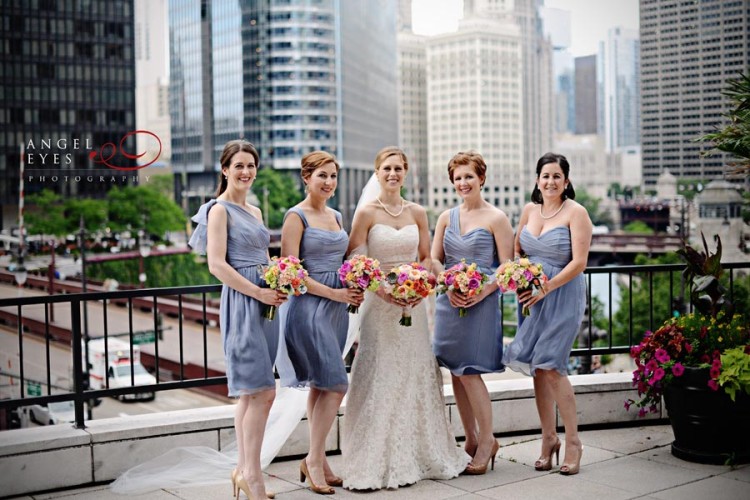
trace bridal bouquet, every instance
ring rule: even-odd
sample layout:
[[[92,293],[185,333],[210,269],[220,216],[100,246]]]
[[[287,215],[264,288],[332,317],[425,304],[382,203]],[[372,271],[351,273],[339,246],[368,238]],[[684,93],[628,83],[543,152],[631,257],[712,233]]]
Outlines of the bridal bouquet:
[[[404,264],[394,268],[389,272],[385,279],[390,289],[390,294],[395,298],[404,300],[408,300],[418,298],[424,298],[434,291],[437,283],[435,277],[428,270],[418,263],[414,262],[410,264]],[[412,320],[409,312],[409,308],[404,308],[399,324],[403,326],[412,326]]]
[[[352,256],[351,258],[343,263],[338,272],[340,281],[349,288],[358,288],[362,290],[376,291],[379,287],[384,278],[384,276],[380,268],[380,264],[378,260],[362,255],[357,254]],[[349,313],[358,313],[358,306],[350,304],[347,309]]]
[[[476,263],[467,264],[464,258],[461,262],[440,273],[437,278],[437,284],[436,291],[438,294],[445,293],[452,291],[460,293],[468,297],[472,297],[481,293],[485,284],[489,281],[489,277],[480,271]],[[463,307],[459,307],[459,317],[465,317],[467,310]]]
[[[498,284],[502,292],[512,291],[517,293],[531,290],[533,295],[537,295],[542,290],[544,285],[549,280],[543,272],[541,263],[532,263],[527,257],[522,257],[503,263],[497,270],[495,275]],[[522,313],[523,316],[529,316],[530,310],[527,306],[523,306]]]
[[[280,291],[288,295],[293,295],[297,296],[307,293],[306,281],[308,274],[301,264],[301,260],[294,256],[290,255],[282,258],[273,257],[271,263],[263,269],[263,277],[266,283],[271,289]],[[263,317],[272,321],[275,317],[277,306],[266,306]]]

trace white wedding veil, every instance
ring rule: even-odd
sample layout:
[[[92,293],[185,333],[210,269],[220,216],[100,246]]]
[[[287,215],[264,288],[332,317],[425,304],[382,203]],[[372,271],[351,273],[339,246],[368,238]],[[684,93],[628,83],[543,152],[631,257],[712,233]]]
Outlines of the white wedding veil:
[[[377,177],[377,173],[373,173],[363,189],[355,210],[355,215],[357,210],[378,198],[381,192],[381,187]],[[344,349],[344,355],[348,354],[354,343],[358,342],[361,320],[359,314],[350,314],[347,338]],[[367,255],[368,250],[366,241],[350,252],[350,256],[356,254]],[[369,300],[367,292],[365,295],[365,301]]]
[[[204,446],[176,447],[161,455],[128,470],[118,477],[110,486],[113,492],[121,494],[141,494],[160,489],[218,484],[228,481],[230,472],[237,464],[237,443],[233,443],[221,451]],[[276,456],[306,413],[308,390],[283,387],[285,382],[293,378],[294,370],[289,359],[282,331],[280,337],[276,361],[282,387],[277,388],[276,396],[269,415],[261,451],[261,466],[264,470]],[[362,194],[357,204],[357,209],[376,199],[380,194],[380,185],[374,173],[363,189]],[[347,338],[344,351],[345,356],[358,338],[360,322],[359,314],[350,314]],[[279,308],[279,324],[284,325],[288,302]],[[368,254],[365,244],[353,250],[352,254]]]

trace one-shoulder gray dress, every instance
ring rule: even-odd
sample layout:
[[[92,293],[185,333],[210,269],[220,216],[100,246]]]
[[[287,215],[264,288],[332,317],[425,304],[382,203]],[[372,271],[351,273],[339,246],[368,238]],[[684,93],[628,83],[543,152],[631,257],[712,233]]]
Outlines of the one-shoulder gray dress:
[[[552,291],[530,308],[530,316],[524,318],[513,341],[505,350],[503,361],[511,369],[533,376],[536,369],[555,370],[567,376],[567,366],[572,345],[579,331],[586,304],[586,285],[584,275],[580,274],[564,285]],[[572,259],[570,229],[566,226],[558,226],[548,230],[536,237],[524,226],[520,235],[520,246],[532,262],[542,263],[545,274],[551,279],[559,273]]]
[[[455,375],[465,375],[505,371],[502,363],[503,343],[499,302],[499,291],[495,291],[473,307],[466,309],[466,314],[463,318],[459,317],[459,309],[451,306],[447,295],[439,295],[436,301],[435,326],[433,342],[433,351],[440,365],[446,367]],[[494,236],[484,228],[477,228],[462,235],[460,227],[459,207],[454,207],[449,214],[449,224],[444,234],[443,243],[446,269],[465,260],[467,264],[476,263],[481,271],[490,276],[493,274],[492,266],[497,254]]]
[[[220,325],[225,357],[226,372],[230,398],[276,388],[273,367],[278,347],[279,327],[278,315],[272,322],[263,317],[264,304],[225,285],[222,289],[220,311]],[[259,286],[265,286],[262,267],[268,264],[268,250],[270,235],[263,223],[239,205],[219,200],[212,200],[201,206],[192,220],[198,224],[189,242],[190,247],[205,254],[207,231],[208,213],[216,203],[220,203],[227,211],[227,240],[226,261],[245,278]]]
[[[347,392],[348,380],[342,355],[347,336],[348,324],[347,304],[308,294],[290,298],[284,328],[284,338],[289,358],[294,370],[294,379],[283,383],[288,386],[308,386],[323,390]],[[303,222],[304,230],[298,255],[311,278],[331,288],[343,288],[338,276],[338,271],[343,261],[348,245],[348,234],[342,229],[334,231],[310,227],[302,209],[293,206],[286,214],[296,213]],[[336,220],[341,228],[341,214],[336,211]]]

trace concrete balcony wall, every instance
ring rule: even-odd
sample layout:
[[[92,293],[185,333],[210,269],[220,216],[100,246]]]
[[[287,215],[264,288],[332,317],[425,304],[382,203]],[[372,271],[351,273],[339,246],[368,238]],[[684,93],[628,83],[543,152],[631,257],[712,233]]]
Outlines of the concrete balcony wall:
[[[205,446],[217,450],[224,450],[235,440],[233,404],[224,406],[89,421],[83,430],[61,425],[13,430],[0,433],[0,491],[4,495],[18,495],[59,488],[66,488],[111,481],[127,469],[161,455],[172,448],[180,446]],[[636,397],[629,373],[570,376],[576,392],[580,425],[592,425],[626,423],[639,420],[636,411],[625,412],[623,400]],[[487,382],[493,406],[494,432],[500,434],[537,430],[538,424],[531,378]],[[308,429],[307,422],[302,420],[279,452],[279,458],[303,455],[307,452]],[[446,411],[457,437],[463,437],[463,432],[450,385],[445,387]],[[347,409],[343,405],[327,439],[327,451],[340,451],[340,428]],[[665,418],[660,409],[660,413],[649,415],[647,419]]]

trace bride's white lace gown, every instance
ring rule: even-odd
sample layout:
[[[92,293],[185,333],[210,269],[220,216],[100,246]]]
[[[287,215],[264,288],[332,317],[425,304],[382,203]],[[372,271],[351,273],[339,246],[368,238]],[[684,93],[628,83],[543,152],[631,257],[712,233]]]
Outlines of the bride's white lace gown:
[[[397,325],[402,313],[401,308],[387,303],[373,294],[369,294],[360,309],[361,323],[359,346],[353,365],[343,424],[342,443],[344,486],[353,489],[394,488],[424,479],[448,479],[457,476],[471,459],[456,443],[447,421],[442,390],[442,377],[431,349],[424,302],[411,311],[413,326],[405,327]],[[415,261],[419,236],[416,224],[398,229],[382,224],[375,224],[368,235],[368,256],[379,259],[384,273],[394,266]]]

